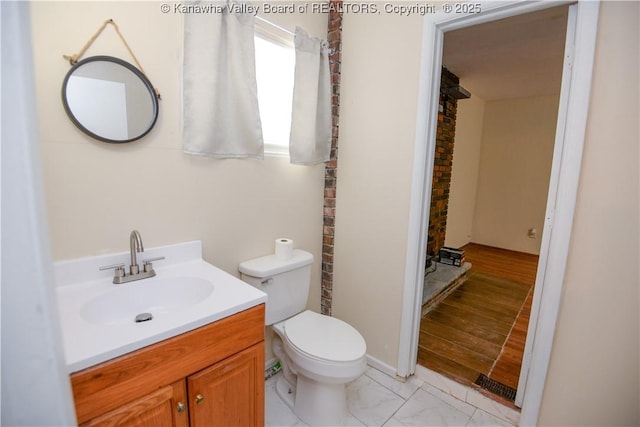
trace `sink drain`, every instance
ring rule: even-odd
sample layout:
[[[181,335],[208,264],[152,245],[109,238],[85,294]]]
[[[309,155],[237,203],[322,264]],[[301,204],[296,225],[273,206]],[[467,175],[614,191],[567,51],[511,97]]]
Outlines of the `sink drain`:
[[[148,313],[144,312],[146,313],[141,313],[137,315],[136,314],[135,321],[137,323],[146,322],[151,320],[153,319],[153,315],[150,313]]]

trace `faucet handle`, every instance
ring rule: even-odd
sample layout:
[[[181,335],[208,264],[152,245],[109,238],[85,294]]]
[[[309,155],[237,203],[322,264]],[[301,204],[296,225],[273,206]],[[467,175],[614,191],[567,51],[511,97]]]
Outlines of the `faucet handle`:
[[[114,273],[114,279],[120,277],[120,278],[125,276],[125,272],[124,268],[125,264],[124,263],[121,263],[117,264],[99,267],[100,271],[112,269],[115,269]]]
[[[152,266],[152,262],[162,260],[166,258],[163,256],[159,256],[161,257],[156,257],[147,259],[143,259],[143,269],[145,272],[149,272],[153,270]]]

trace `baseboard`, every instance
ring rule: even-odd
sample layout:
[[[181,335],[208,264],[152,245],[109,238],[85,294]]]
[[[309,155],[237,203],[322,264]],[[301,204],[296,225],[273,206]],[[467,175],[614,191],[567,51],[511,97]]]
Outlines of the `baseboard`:
[[[394,367],[368,354],[366,355],[367,361],[367,365],[376,369],[392,377],[397,378],[402,378],[397,376],[397,369]],[[265,361],[265,372],[268,372],[273,369],[273,368],[279,360],[275,357]]]
[[[368,365],[394,378],[401,378],[397,376],[397,368],[390,365],[374,357],[369,354],[366,355]]]

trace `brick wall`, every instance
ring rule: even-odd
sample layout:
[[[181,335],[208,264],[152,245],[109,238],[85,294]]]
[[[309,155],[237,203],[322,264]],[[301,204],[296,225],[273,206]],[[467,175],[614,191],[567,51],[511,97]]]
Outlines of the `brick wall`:
[[[330,161],[325,164],[325,179],[323,221],[322,277],[321,288],[321,314],[331,315],[333,279],[333,265],[335,221],[336,181],[338,150],[339,118],[340,84],[341,44],[342,18],[340,7],[330,8],[328,20],[328,32],[329,56],[332,87],[332,137]],[[341,5],[342,1],[331,0],[331,4]]]
[[[457,107],[457,99],[440,94],[440,110],[438,117],[432,186],[431,204],[429,222],[427,250],[427,254],[432,255],[437,254],[438,250],[444,246],[446,231],[448,206],[452,167]],[[441,78],[441,89],[459,85],[459,78],[443,67]]]

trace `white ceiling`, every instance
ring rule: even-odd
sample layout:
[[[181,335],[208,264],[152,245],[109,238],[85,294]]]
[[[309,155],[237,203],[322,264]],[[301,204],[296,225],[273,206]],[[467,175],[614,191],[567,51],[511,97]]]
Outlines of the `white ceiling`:
[[[561,6],[452,31],[445,33],[443,57],[443,65],[460,78],[462,86],[474,95],[486,100],[527,97],[554,94],[559,94],[563,61],[568,6]]]

